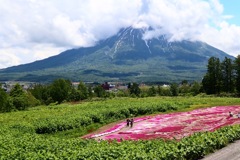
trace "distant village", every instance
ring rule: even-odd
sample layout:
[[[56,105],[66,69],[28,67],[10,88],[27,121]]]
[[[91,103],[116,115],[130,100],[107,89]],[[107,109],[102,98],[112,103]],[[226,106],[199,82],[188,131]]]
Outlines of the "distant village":
[[[120,90],[126,90],[128,89],[128,85],[126,83],[120,82],[106,82],[101,84],[96,82],[84,82],[86,86],[87,85],[92,86],[101,85],[104,90],[114,92]],[[7,81],[5,82],[0,82],[1,86],[1,88],[5,91],[9,93],[11,90],[17,83],[21,85],[23,89],[23,90],[27,90],[32,88],[39,83],[34,82],[30,82],[16,81]],[[72,84],[76,89],[79,84],[81,82],[72,82]],[[140,86],[141,87],[145,86],[145,84],[143,83],[141,83]],[[167,87],[169,85],[165,85],[164,83],[163,87]]]
[[[29,82],[20,82],[16,81],[18,82],[14,81],[8,81],[6,82],[0,82],[1,86],[2,89],[7,92],[10,92],[11,90],[17,83],[21,85],[23,89],[23,90],[27,90],[33,87],[35,87],[33,86],[37,83]]]
[[[0,82],[2,89],[7,92],[10,92],[11,90],[17,83],[21,85],[24,90],[27,90],[32,88],[37,84],[39,83],[31,82],[24,82],[12,81],[8,81],[6,82]],[[102,86],[104,90],[109,91],[126,90],[128,86],[126,84],[118,82],[106,82],[100,85]],[[95,86],[95,85],[99,85],[99,83],[93,82],[85,82],[86,85]],[[72,82],[72,84],[76,89],[77,87],[78,86],[80,82]]]

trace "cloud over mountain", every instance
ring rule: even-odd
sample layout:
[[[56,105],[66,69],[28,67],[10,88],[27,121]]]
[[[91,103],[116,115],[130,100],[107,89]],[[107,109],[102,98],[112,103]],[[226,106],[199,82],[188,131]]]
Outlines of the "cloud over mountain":
[[[218,0],[184,0],[171,0],[103,0],[99,1],[95,0],[73,0],[69,1],[61,0],[44,0],[40,1],[36,0],[14,0],[10,1],[6,0],[0,0],[0,19],[1,23],[0,28],[0,56],[5,58],[0,58],[0,68],[25,63],[44,58],[57,54],[67,49],[93,45],[98,41],[116,34],[120,28],[131,26],[136,27],[150,26],[154,29],[145,34],[144,38],[148,39],[163,34],[167,35],[169,41],[179,41],[184,39],[191,40],[201,40],[206,42],[233,55],[238,54],[240,43],[237,39],[240,35],[240,26],[227,23],[225,18],[228,16],[223,15],[223,7]]]

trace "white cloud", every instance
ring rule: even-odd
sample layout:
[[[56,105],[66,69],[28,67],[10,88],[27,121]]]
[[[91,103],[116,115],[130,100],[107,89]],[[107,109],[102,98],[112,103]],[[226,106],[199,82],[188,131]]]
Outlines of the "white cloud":
[[[69,1],[63,0],[43,0],[39,1],[35,0],[0,0],[0,56],[5,58],[0,59],[0,68],[29,62],[55,55],[64,50],[76,47],[86,46],[90,46],[99,40],[110,36],[116,33],[120,28],[132,25],[135,27],[150,26],[156,29],[146,34],[144,38],[148,39],[155,35],[167,34],[171,41],[186,39],[193,40],[202,40],[233,55],[239,54],[239,49],[240,43],[237,39],[240,35],[240,27],[233,24],[228,24],[225,20],[234,16],[230,15],[223,15],[224,6],[217,0],[123,0],[87,0],[73,0]]]
[[[5,50],[5,51],[0,53],[0,68],[4,68],[8,66],[11,66],[15,64],[19,64],[20,63],[20,59],[10,50]]]
[[[216,47],[221,49],[234,56],[238,56],[236,55],[240,54],[240,43],[239,39],[240,35],[240,27],[235,25],[231,25],[226,22],[223,21],[223,22],[219,24],[218,29],[210,27],[209,26],[204,29],[201,36],[201,37],[198,38]]]

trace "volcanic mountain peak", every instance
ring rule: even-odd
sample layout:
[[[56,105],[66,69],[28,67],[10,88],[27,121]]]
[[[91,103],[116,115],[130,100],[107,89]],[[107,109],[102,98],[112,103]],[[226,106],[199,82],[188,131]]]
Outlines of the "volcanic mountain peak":
[[[167,35],[163,35],[156,37],[153,36],[153,30],[151,27],[145,28],[136,28],[130,27],[122,29],[117,33],[117,34],[103,41],[99,41],[99,45],[105,45],[109,47],[105,50],[105,54],[109,56],[113,59],[119,56],[117,55],[122,53],[129,52],[139,52],[138,50],[140,49],[140,52],[145,54],[155,54],[154,47],[156,47],[156,45],[161,45],[159,46],[163,49],[162,50],[161,52],[165,53],[167,51],[174,50],[171,46],[171,42],[167,42],[169,41],[165,38],[166,36]]]

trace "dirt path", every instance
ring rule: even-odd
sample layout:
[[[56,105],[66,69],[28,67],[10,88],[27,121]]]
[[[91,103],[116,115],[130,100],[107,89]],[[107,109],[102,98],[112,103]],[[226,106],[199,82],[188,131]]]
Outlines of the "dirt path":
[[[134,125],[139,123],[142,122],[147,121],[145,120],[141,120],[143,121],[135,122],[134,121],[133,127],[124,126],[124,127],[117,131],[107,134],[100,136],[99,136],[93,139],[99,140],[104,139],[105,136],[111,134],[118,134],[118,133],[127,131],[131,129],[134,129]],[[118,123],[113,123],[115,124],[112,124],[108,126],[106,126],[103,128],[98,131],[100,133],[102,130],[103,132],[105,127],[108,128],[110,128],[110,126],[114,126],[113,125]],[[123,122],[122,120],[121,122]]]
[[[201,160],[240,160],[240,140],[239,140],[235,142],[228,145],[228,146],[216,151],[216,152],[206,156],[206,157]]]

